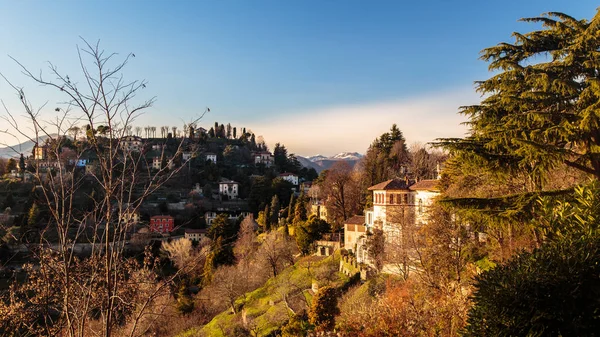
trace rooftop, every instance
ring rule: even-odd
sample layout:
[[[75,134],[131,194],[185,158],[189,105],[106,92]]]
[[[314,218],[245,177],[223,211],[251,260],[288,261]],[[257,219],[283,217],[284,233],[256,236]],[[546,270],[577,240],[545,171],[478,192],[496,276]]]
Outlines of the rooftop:
[[[185,233],[196,234],[202,234],[206,233],[207,230],[205,229],[185,229]]]
[[[439,180],[422,180],[410,186],[410,190],[424,190],[435,191],[439,191],[439,187],[438,186],[437,187]]]
[[[356,215],[358,216],[354,216],[348,219],[343,223],[347,224],[354,224],[363,225],[365,222],[365,216],[360,216]]]
[[[375,185],[368,188],[368,190],[407,190],[409,187],[406,180],[399,179],[395,178],[397,179],[391,179]]]

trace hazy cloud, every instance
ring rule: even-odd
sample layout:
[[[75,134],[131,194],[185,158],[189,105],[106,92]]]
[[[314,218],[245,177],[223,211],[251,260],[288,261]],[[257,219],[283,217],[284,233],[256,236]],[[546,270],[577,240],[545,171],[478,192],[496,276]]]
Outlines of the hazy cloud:
[[[260,123],[249,125],[257,134],[263,135],[272,149],[274,142],[283,143],[293,153],[305,156],[318,154],[332,155],[343,151],[364,153],[372,141],[390,128],[395,122],[403,133],[409,144],[416,142],[426,143],[441,137],[463,137],[467,129],[462,123],[467,119],[458,113],[458,106],[472,104],[479,102],[479,96],[470,88],[463,89],[439,93],[433,93],[405,100],[334,106],[302,111],[286,112]]]

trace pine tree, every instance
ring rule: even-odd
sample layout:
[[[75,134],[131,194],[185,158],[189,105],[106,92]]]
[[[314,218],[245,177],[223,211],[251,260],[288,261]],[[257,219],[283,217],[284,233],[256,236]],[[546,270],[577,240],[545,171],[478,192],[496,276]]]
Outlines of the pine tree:
[[[515,43],[503,43],[483,50],[481,58],[489,63],[489,70],[497,73],[487,80],[479,82],[477,90],[484,98],[480,104],[463,107],[461,113],[468,117],[472,135],[463,139],[444,139],[440,143],[453,152],[462,155],[464,160],[475,161],[485,168],[499,168],[508,173],[524,169],[532,178],[532,183],[540,190],[549,172],[561,163],[600,179],[600,118],[597,111],[600,97],[599,74],[600,61],[596,55],[600,45],[600,39],[596,38],[600,30],[600,11],[591,21],[575,19],[562,13],[547,13],[542,17],[522,19],[527,22],[541,23],[544,29],[523,34],[514,33]]]

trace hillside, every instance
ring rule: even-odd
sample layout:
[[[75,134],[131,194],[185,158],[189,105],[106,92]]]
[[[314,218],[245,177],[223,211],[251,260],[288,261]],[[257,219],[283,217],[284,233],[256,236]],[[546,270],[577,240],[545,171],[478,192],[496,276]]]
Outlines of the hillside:
[[[315,280],[320,287],[330,285],[342,286],[349,281],[348,277],[338,271],[340,257],[339,253],[325,258],[313,256],[301,258],[296,264],[285,269],[278,275],[270,279],[261,287],[240,297],[236,302],[236,315],[227,310],[214,317],[209,323],[202,327],[193,328],[181,333],[177,336],[227,336],[242,325],[252,326],[254,332],[261,336],[265,336],[278,330],[288,321],[291,313],[299,313],[309,308],[313,297],[312,285]]]

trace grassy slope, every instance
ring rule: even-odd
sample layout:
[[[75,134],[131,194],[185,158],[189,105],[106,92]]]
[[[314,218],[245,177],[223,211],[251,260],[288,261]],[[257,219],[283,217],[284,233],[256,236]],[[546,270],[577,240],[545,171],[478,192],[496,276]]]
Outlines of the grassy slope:
[[[255,326],[259,331],[259,335],[265,335],[278,328],[287,321],[291,313],[283,301],[281,294],[287,293],[288,303],[297,310],[308,309],[307,305],[312,299],[311,285],[315,278],[320,285],[325,285],[328,281],[319,278],[317,270],[327,263],[339,263],[339,254],[322,259],[314,257],[306,257],[301,259],[293,266],[288,267],[276,277],[270,279],[261,287],[240,297],[236,302],[239,314],[233,314],[229,310],[221,313],[202,328],[193,328],[179,335],[180,337],[189,336],[225,336],[223,331],[231,331],[235,325],[239,324],[244,316],[251,326]],[[347,277],[337,271],[333,281],[340,284],[347,281]],[[310,266],[310,274],[307,266]]]

